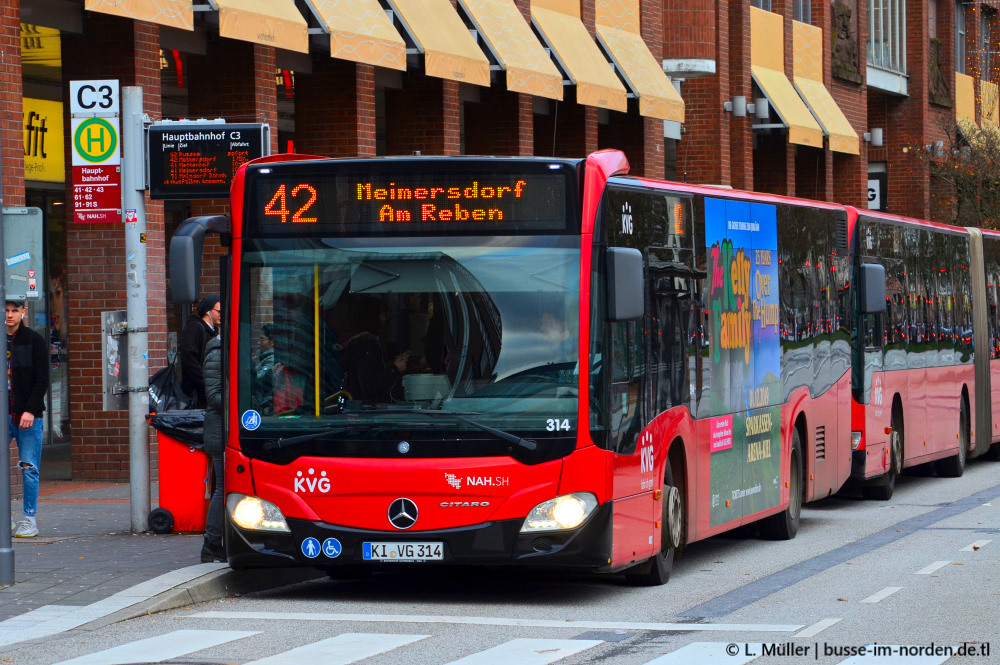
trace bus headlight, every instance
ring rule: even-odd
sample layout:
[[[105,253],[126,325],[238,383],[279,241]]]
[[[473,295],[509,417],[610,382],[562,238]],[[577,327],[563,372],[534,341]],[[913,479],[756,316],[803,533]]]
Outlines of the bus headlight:
[[[283,515],[278,507],[269,502],[254,496],[232,493],[227,496],[227,508],[231,521],[237,526],[243,529],[261,531],[284,532],[290,532]]]
[[[592,513],[597,506],[597,500],[593,494],[581,492],[560,496],[544,502],[535,507],[530,511],[521,528],[521,533],[530,532],[573,529],[581,525]]]

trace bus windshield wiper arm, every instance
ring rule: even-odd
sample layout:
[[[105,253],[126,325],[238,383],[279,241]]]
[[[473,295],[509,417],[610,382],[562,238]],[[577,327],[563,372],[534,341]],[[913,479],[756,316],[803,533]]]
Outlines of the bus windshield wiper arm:
[[[266,441],[261,448],[265,451],[276,450],[296,445],[314,440],[330,434],[333,430],[345,430],[356,427],[354,426],[338,425],[326,428],[320,431],[291,437],[280,437]]]
[[[411,409],[378,409],[379,412],[393,413],[420,414],[435,417],[445,417],[454,419],[481,430],[505,442],[531,452],[535,451],[538,445],[536,441],[523,438],[511,433],[479,423],[463,416],[470,415],[481,415],[480,412],[476,412],[441,410]]]
[[[262,450],[266,451],[277,450],[293,446],[315,440],[331,433],[331,431],[339,430],[344,431],[358,430],[366,426],[357,424],[338,424],[316,432],[289,437],[281,437],[266,441],[262,446]],[[387,428],[383,425],[373,428],[372,432],[381,433]],[[421,423],[420,426],[429,426],[429,424]],[[417,423],[411,426],[416,427]]]

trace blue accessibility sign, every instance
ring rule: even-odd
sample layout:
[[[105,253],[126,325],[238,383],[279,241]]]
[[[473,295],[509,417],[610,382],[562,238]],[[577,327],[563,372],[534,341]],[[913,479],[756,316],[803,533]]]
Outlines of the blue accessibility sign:
[[[340,541],[335,538],[326,538],[323,543],[323,553],[330,558],[336,558],[342,553],[342,547]]]
[[[301,550],[304,555],[309,558],[316,558],[320,553],[320,543],[316,538],[308,537],[302,541]]]
[[[246,410],[242,415],[241,422],[244,428],[251,431],[256,430],[261,424],[261,415],[255,410]]]

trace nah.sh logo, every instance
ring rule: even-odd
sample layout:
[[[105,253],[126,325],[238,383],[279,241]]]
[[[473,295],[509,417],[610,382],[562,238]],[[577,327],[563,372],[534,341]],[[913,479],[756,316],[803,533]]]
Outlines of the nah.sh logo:
[[[308,476],[303,477],[303,471],[297,471],[294,483],[294,491],[297,493],[328,493],[331,488],[330,479],[326,477],[327,472],[323,470],[318,478],[314,474],[314,469],[310,468],[308,471]]]
[[[446,482],[451,486],[456,489],[461,489],[461,484],[462,482],[460,478],[453,474],[445,472]]]

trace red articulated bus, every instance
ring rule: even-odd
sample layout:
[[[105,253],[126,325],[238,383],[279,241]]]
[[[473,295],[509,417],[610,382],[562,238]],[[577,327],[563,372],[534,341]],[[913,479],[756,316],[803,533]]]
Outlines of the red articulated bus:
[[[798,529],[802,503],[834,494],[852,474],[852,407],[859,418],[867,374],[852,371],[854,356],[869,358],[855,322],[885,319],[889,267],[849,251],[858,213],[837,205],[630,177],[624,154],[609,149],[582,159],[443,157],[328,159],[282,154],[242,166],[232,186],[232,217],[191,218],[170,242],[171,290],[176,301],[198,298],[201,245],[206,231],[221,232],[230,248],[224,330],[228,377],[225,546],[231,567],[311,566],[342,574],[381,569],[391,563],[415,567],[441,564],[545,566],[625,573],[636,584],[666,583],[678,547],[751,523],[767,538],[792,539]],[[870,426],[862,450],[879,450]]]
[[[886,276],[886,311],[863,315],[855,326],[858,334],[853,357],[853,478],[865,481],[861,488],[867,498],[890,499],[899,473],[910,466],[918,473],[955,477],[963,475],[967,459],[986,454],[997,459],[1000,425],[992,414],[1000,414],[1000,395],[993,396],[991,374],[1000,372],[997,324],[997,281],[1000,276],[1000,233],[959,227],[847,208],[852,231],[852,257],[855,265],[882,265]]]

